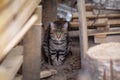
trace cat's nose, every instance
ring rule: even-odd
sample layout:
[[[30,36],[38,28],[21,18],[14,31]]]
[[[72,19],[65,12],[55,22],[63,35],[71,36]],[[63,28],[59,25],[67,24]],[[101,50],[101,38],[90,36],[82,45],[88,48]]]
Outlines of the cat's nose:
[[[59,32],[57,35],[57,38],[60,38],[61,36],[61,34]]]
[[[57,41],[60,41],[60,38],[57,38]]]

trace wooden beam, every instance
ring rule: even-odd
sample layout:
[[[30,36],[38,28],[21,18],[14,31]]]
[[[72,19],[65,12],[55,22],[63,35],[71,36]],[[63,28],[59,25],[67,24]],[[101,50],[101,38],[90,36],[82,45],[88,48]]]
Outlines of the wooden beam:
[[[40,80],[40,76],[39,73],[40,75],[40,70],[41,56],[41,43],[42,45],[41,41],[42,43],[41,38],[41,29],[42,31],[41,27],[42,29],[41,24],[40,22],[38,26],[38,24],[33,26],[30,30],[31,31],[27,31],[29,32],[25,35],[24,40],[24,55],[23,70],[23,80]],[[37,14],[38,16],[40,15],[41,17],[41,14]],[[38,20],[37,22],[39,22]]]
[[[14,77],[16,78],[12,80],[22,80],[23,76],[19,75],[20,76]]]
[[[101,35],[95,35],[94,38],[94,43],[103,43],[107,42],[106,39],[107,35],[103,34]]]
[[[108,21],[108,25],[120,25],[120,18],[118,19],[111,19]]]
[[[88,36],[102,35],[107,35],[116,34],[120,34],[120,28],[110,28],[110,30],[109,31],[103,30],[105,31],[98,31],[95,29],[89,29],[87,30],[88,34]],[[75,31],[69,31],[69,35],[72,37],[78,37],[79,35],[79,31],[77,30]]]
[[[114,13],[110,14],[101,14],[98,16],[94,14],[92,13],[94,12],[88,11],[85,13],[87,18],[96,18],[96,16],[99,18],[107,18],[105,17],[111,18],[115,18],[120,17],[120,14],[112,14]],[[73,18],[78,18],[78,12],[77,12],[73,14]]]
[[[37,10],[36,8],[35,13],[38,17],[38,20],[36,21],[35,25],[40,25],[41,27],[42,23],[42,6],[37,6]]]
[[[3,52],[4,53],[6,54],[7,53],[16,45],[20,42],[23,37],[27,32],[28,30],[29,32],[29,30],[36,21],[38,17],[35,15],[34,14],[24,26],[21,30],[20,33],[19,31],[17,35],[16,33],[16,37],[15,35],[14,39],[12,39],[12,40],[5,48]]]
[[[105,35],[107,34],[98,35],[94,36],[94,43],[100,43],[113,42],[120,42],[120,33],[116,35],[111,34],[113,35]]]
[[[50,22],[56,21],[57,19],[57,0],[43,0],[43,14],[42,18],[43,22],[43,27],[44,25],[45,31],[49,26]]]
[[[95,29],[90,29],[88,30],[88,34],[89,36],[100,35],[113,34],[119,34],[120,32],[120,28],[110,28],[110,30],[108,31],[98,31]]]
[[[36,26],[33,27],[29,30],[31,31],[27,31],[29,32],[25,35],[24,40],[24,55],[23,70],[23,80],[40,80],[39,74],[40,70],[40,55],[41,57],[40,48],[41,43],[40,36],[41,31],[40,27]]]
[[[120,28],[110,28],[108,32],[108,30],[100,31],[99,31],[95,29],[89,29],[87,30],[88,36],[101,35],[107,35],[116,34],[120,34]],[[79,35],[79,31],[78,30],[76,31],[69,31],[69,35],[72,37],[78,37]]]
[[[97,15],[98,14],[119,14],[119,10],[112,10],[100,9],[93,9],[93,14]]]
[[[9,0],[1,0],[0,3],[0,11],[4,9],[8,4],[10,4],[11,1]]]
[[[17,33],[8,45],[5,46],[2,52],[1,54],[0,52],[0,60],[1,62],[4,58],[13,47],[18,44],[20,40],[21,40],[26,33],[31,27],[35,22],[37,20],[37,16],[35,15],[33,16],[32,16],[28,22],[24,25],[20,32]],[[2,45],[1,48],[3,48]]]
[[[78,10],[79,16],[78,14],[79,18],[79,29],[80,33],[79,31],[80,41],[80,48],[81,54],[82,62],[83,64],[84,58],[88,49],[88,41],[87,28],[86,17],[85,13],[86,13],[85,9],[86,11],[85,4],[85,0],[77,0],[78,4],[77,3]]]
[[[96,19],[96,22],[94,23],[95,20],[89,20],[87,21],[87,26],[91,27],[91,26],[106,26],[109,25],[110,26],[110,25],[120,25],[120,19],[108,19],[108,18],[99,18],[99,19]],[[79,26],[79,22],[77,20],[76,21],[70,22],[71,27],[75,28],[74,27],[77,28]],[[93,23],[94,23],[94,24]]]
[[[6,5],[6,8],[4,8],[2,11],[0,11],[0,22],[2,22],[0,23],[0,33],[5,30],[4,30],[9,24],[11,21],[14,18],[18,11],[21,9],[22,6],[24,6],[24,5],[27,2],[27,0],[13,0],[13,1],[10,1],[8,5]],[[4,3],[4,5],[8,3]],[[5,0],[6,2],[7,0]],[[3,1],[4,2],[4,1]],[[5,7],[5,6],[4,6]],[[9,13],[9,14],[8,13]]]
[[[118,35],[109,35],[106,37],[106,41],[109,42],[120,42],[120,34]]]
[[[31,16],[35,10],[37,6],[41,0],[31,0],[33,1],[30,0],[28,1],[27,2],[21,9],[19,13],[18,11],[18,13],[11,23],[10,22],[9,27],[8,25],[6,29],[5,27],[5,29],[0,35],[1,42],[0,45],[0,53],[1,55],[4,54],[3,51],[6,47],[7,46],[8,46],[10,42],[11,42],[14,37],[15,39],[16,34],[18,34],[20,32],[24,25]],[[1,20],[1,16],[0,18]]]
[[[16,46],[18,47],[14,48],[13,49],[1,64],[0,67],[0,80],[13,80],[21,65],[22,65],[23,59],[23,54],[22,56],[23,52],[23,47],[21,46]]]
[[[32,3],[34,3],[34,6],[31,6],[34,8],[36,3],[37,4],[39,4],[41,0],[12,0],[13,1],[6,0],[2,1],[2,0],[0,2],[0,23],[1,21],[0,26],[0,33],[4,31],[4,29],[6,29],[12,21],[14,19],[15,19],[18,14],[22,12],[20,11],[23,11],[26,7]],[[32,12],[32,7],[31,10]],[[35,3],[33,2],[35,1]]]
[[[99,18],[101,19],[92,20],[88,20],[87,22],[87,26],[106,26],[108,23],[108,19],[106,18]],[[70,22],[71,27],[78,27],[79,26],[79,22],[77,21],[72,21],[74,22]],[[120,22],[116,21],[118,22],[115,21],[114,22],[115,25],[115,22],[118,23]],[[109,24],[113,24],[113,23],[109,23]]]
[[[86,11],[92,11],[94,7],[94,4],[89,3],[85,4],[86,6]]]

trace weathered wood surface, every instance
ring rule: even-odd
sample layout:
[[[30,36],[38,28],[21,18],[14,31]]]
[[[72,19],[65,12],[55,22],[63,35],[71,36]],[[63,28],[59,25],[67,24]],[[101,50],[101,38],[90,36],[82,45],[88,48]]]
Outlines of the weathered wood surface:
[[[16,1],[11,2],[15,4],[13,4],[7,5],[11,7],[4,9],[7,10],[8,10],[8,12],[4,12],[4,11],[1,12],[0,17],[1,20],[4,20],[2,21],[1,22],[2,25],[3,21],[4,21],[6,22],[4,23],[8,25],[6,27],[1,25],[0,25],[0,27],[3,27],[4,29],[5,30],[0,29],[1,30],[0,33],[0,37],[1,41],[0,46],[0,54],[1,58],[0,56],[0,61],[4,58],[7,53],[4,53],[4,49],[10,44],[12,40],[16,38],[17,35],[15,35],[20,33],[20,31],[21,31],[28,20],[28,18],[29,20],[35,10],[37,6],[41,0],[29,0],[25,3],[26,0],[20,0],[22,1],[14,0]],[[8,23],[5,21],[8,21],[3,19],[9,19],[9,17],[11,17],[10,20],[10,23]],[[12,12],[12,10],[16,12],[13,14],[11,14]],[[17,8],[19,5],[19,9],[14,7],[16,7],[17,4]],[[11,20],[11,18],[12,18],[14,19]],[[16,45],[15,43],[14,47]],[[11,8],[13,9],[8,9]],[[3,16],[1,16],[2,15],[3,13]]]
[[[47,70],[43,71],[40,72],[40,77],[41,79],[49,77],[53,75],[57,74],[57,71],[52,69],[51,70]],[[14,80],[22,80],[23,76],[21,75],[17,75],[19,76],[16,76]]]
[[[120,25],[120,19],[116,18],[118,19],[114,19],[102,18],[98,18],[100,19],[92,20],[87,20],[87,25],[88,27],[95,26],[105,26],[110,25],[108,26],[112,25],[110,26],[119,25]],[[70,22],[71,27],[74,27],[72,28],[77,27],[79,26],[79,23],[76,19],[75,21]]]
[[[88,36],[95,36],[99,35],[97,36],[101,35],[105,35],[118,34],[120,33],[120,28],[110,28],[110,30],[109,31],[105,30],[103,31],[99,31],[95,29],[89,29],[87,30],[88,34]],[[79,35],[79,31],[77,30],[73,31],[69,31],[70,36],[75,37],[73,36],[78,37]]]
[[[108,30],[100,31],[99,31],[95,29],[89,29],[88,32],[89,36],[98,35],[111,34],[119,34],[120,32],[120,28],[110,28],[110,30],[106,31]]]
[[[120,78],[120,64],[119,66],[120,62],[120,57],[119,59],[120,53],[120,48],[119,50],[120,46],[120,43],[107,43],[105,44],[98,45],[94,47],[93,47],[88,50],[84,65],[84,69],[90,73],[92,80],[119,80]]]
[[[77,0],[77,4],[79,15],[78,19],[79,17],[79,30],[80,44],[81,58],[82,61],[80,62],[83,63],[84,59],[84,58],[86,55],[86,53],[88,49],[88,41],[87,28],[86,17],[85,12],[86,8],[85,7],[85,0]]]
[[[35,26],[31,28],[25,36],[24,39],[24,55],[23,70],[23,80],[40,80],[39,74],[40,70],[40,60],[41,52],[39,51],[41,51],[40,47],[41,43],[41,39],[40,38],[41,34],[39,33],[41,33],[40,29],[41,31],[40,27],[42,26]]]
[[[23,37],[29,29],[30,29],[37,19],[37,15],[36,17],[35,15],[31,17],[29,21],[25,24],[21,30],[21,31],[18,32],[10,42],[6,45],[2,46],[3,45],[0,46],[2,51],[1,53],[0,54],[0,60],[1,62],[8,53],[15,45],[19,43],[19,42]],[[1,42],[1,44],[2,44],[2,43]],[[2,50],[2,49],[3,49],[4,50]]]
[[[1,13],[0,16],[0,23],[1,21],[0,26],[0,33],[6,28],[11,21],[11,19],[12,21],[15,16],[16,14],[17,16],[18,10],[19,12],[23,5],[24,7],[26,0],[13,0],[15,1],[10,1],[8,5],[4,6],[5,8],[1,11],[0,12]],[[4,0],[6,1],[8,0]],[[4,2],[3,0],[2,2]],[[1,8],[3,8],[2,6]],[[2,4],[2,3],[1,2],[1,4]],[[9,14],[8,15],[8,13],[9,13]]]
[[[0,11],[4,9],[6,6],[7,5],[12,1],[9,0],[0,0]]]
[[[39,76],[40,72],[41,57],[41,45],[42,40],[41,36],[42,38],[42,32],[41,34],[42,30],[41,32],[42,28],[41,23],[38,23],[42,21],[39,19],[38,20],[28,32],[25,36],[24,39],[24,55],[23,70],[23,80],[40,80],[40,74]],[[41,12],[40,14],[41,7],[38,7],[36,11],[36,14],[41,17]]]
[[[13,80],[16,75],[16,74],[21,66],[23,62],[23,47],[22,46],[18,46],[14,48],[13,47],[12,52],[11,50],[9,54],[5,59],[1,64],[0,67],[0,80]]]
[[[86,17],[89,18],[96,18],[96,16],[99,18],[104,18],[109,17],[107,18],[112,18],[115,17],[113,18],[117,17],[116,18],[119,17],[120,17],[120,14],[113,14],[115,13],[107,14],[101,14],[98,16],[94,14],[93,13],[92,11],[88,11],[87,13],[86,11]],[[73,18],[78,18],[78,12],[77,12],[73,14]]]
[[[13,20],[20,14],[21,14],[22,11],[26,10],[27,7],[27,10],[29,6],[29,9],[31,5],[31,11],[30,11],[26,14],[30,14],[28,13],[32,12],[32,10],[35,6],[36,8],[36,4],[39,4],[41,0],[11,0],[13,1],[7,0],[1,0],[0,3],[0,23],[1,21],[0,26],[0,33],[4,31],[7,27],[8,25],[9,27],[9,25],[12,21]],[[26,15],[28,16],[30,15]]]
[[[94,26],[106,26],[108,22],[108,19],[106,18],[99,18],[101,19],[96,19],[96,21],[94,20],[87,20],[86,24],[87,22],[87,26],[91,26],[89,27]],[[70,22],[71,27],[78,27],[79,26],[79,22],[76,20],[77,21]],[[109,22],[109,26],[110,25],[120,24],[118,19],[116,20],[112,20]],[[115,21],[112,23],[110,22]]]
[[[120,42],[120,34],[114,35],[108,35],[102,34],[104,35],[96,35],[94,38],[94,42],[96,43],[100,43],[113,42]]]
[[[17,32],[19,33],[17,34],[16,35],[11,41],[5,48],[3,52],[3,53],[7,53],[17,44],[18,44],[27,32],[28,30],[29,32],[29,30],[36,21],[38,18],[36,15],[33,15],[28,21],[27,23],[26,21],[26,23],[21,30],[22,31]]]
[[[43,23],[42,21],[44,28],[45,26],[45,31],[48,27],[50,22],[56,21],[57,19],[57,0],[43,0],[43,5],[42,3],[43,7],[43,11],[42,15],[43,14],[42,19]]]

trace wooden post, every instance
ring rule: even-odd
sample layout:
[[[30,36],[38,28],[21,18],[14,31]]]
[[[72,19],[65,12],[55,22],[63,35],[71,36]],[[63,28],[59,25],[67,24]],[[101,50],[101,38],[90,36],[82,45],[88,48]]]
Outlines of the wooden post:
[[[85,0],[77,0],[78,11],[79,15],[78,13],[79,19],[79,29],[80,33],[79,31],[80,36],[79,34],[80,38],[80,45],[81,57],[82,63],[83,63],[85,55],[86,51],[87,53],[88,45],[88,41],[87,28],[86,18],[85,11],[86,10],[85,7]]]
[[[30,31],[28,31],[28,32],[24,38],[24,54],[23,69],[23,80],[40,80],[40,74],[39,76],[40,72],[40,68],[41,54],[41,27],[42,29],[41,24],[41,19],[40,21],[37,21],[35,25],[32,27]],[[41,18],[41,13],[38,13],[41,11],[36,11],[36,12],[38,15],[39,17],[39,14]],[[40,10],[42,9],[38,9],[41,8],[42,7],[37,7],[39,8],[36,10]],[[39,22],[39,25],[38,23]]]
[[[40,27],[36,26],[32,27],[30,31],[29,30],[24,39],[24,55],[23,70],[23,80],[39,80],[40,78],[39,74],[40,70]]]
[[[56,20],[57,20],[57,0],[43,0],[43,11],[42,15],[43,13],[42,21],[43,19],[43,24],[46,30],[48,27],[50,22],[52,22]]]

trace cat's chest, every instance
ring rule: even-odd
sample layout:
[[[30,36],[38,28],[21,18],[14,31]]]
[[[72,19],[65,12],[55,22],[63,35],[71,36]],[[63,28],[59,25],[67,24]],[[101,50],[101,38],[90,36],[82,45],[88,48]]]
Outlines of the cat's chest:
[[[51,40],[49,40],[49,45],[50,43],[49,47],[52,49],[59,50],[65,50],[67,46],[67,42],[65,41],[64,40],[61,44],[57,44],[55,43]]]

